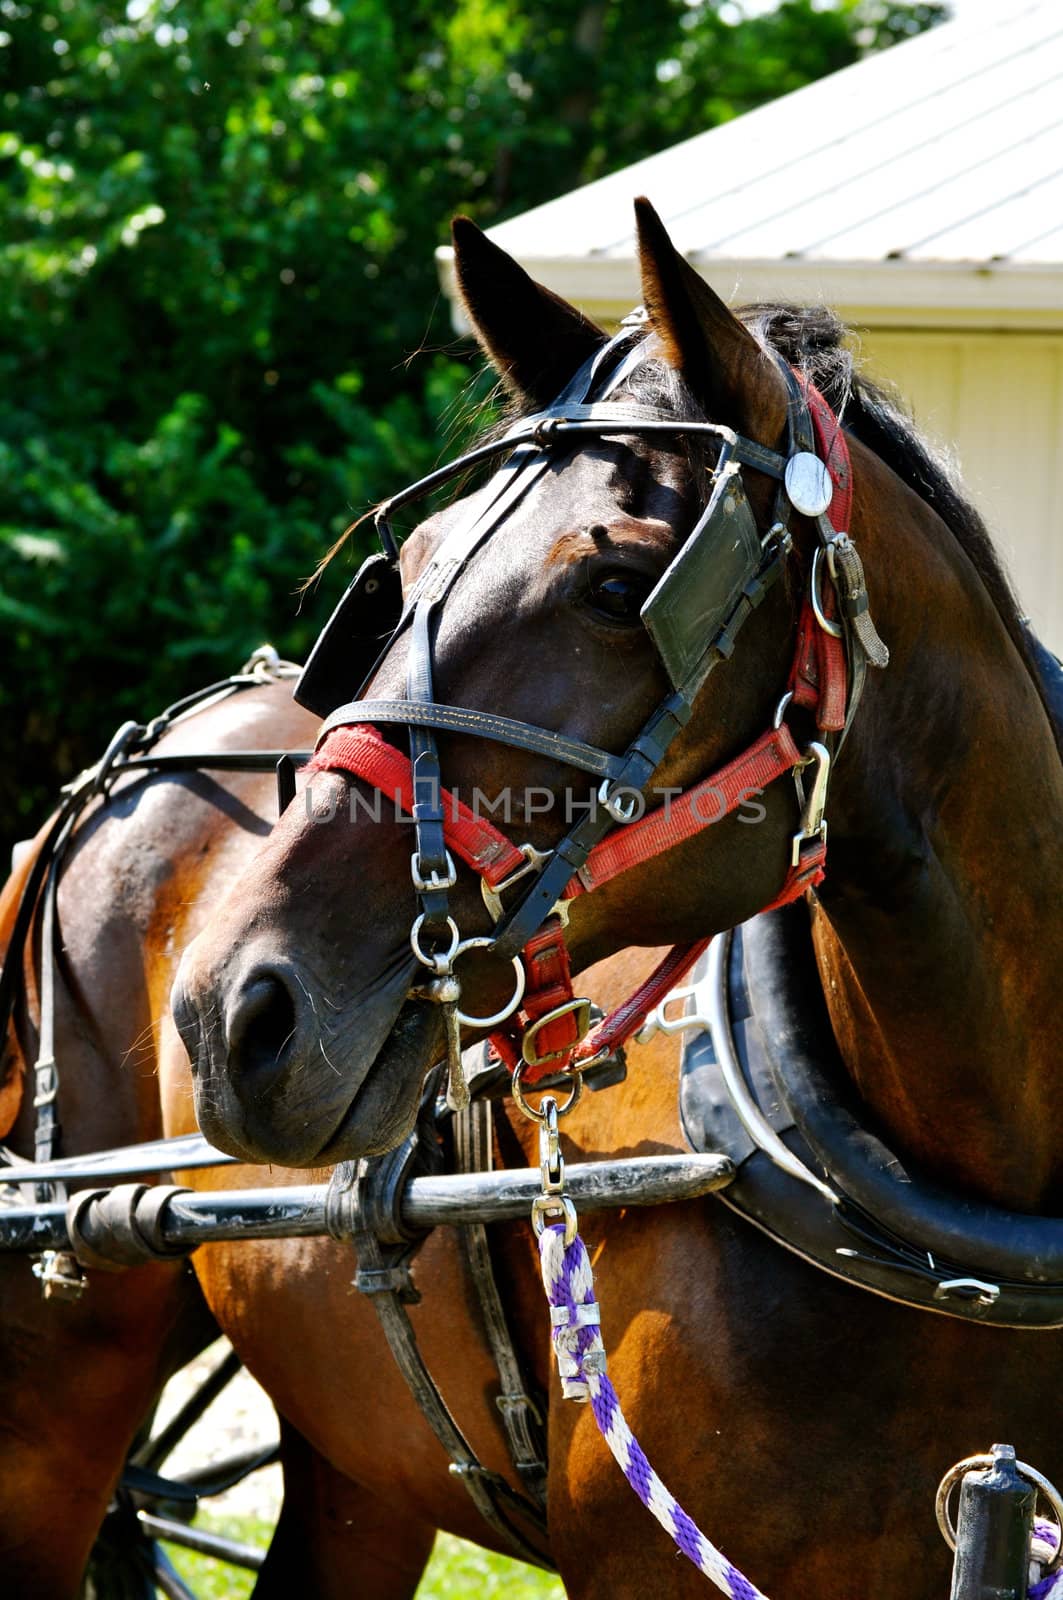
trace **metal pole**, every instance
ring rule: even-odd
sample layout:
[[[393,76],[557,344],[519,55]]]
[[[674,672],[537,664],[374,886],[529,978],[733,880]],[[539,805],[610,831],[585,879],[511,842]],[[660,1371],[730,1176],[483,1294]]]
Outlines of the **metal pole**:
[[[241,1190],[195,1192],[178,1190],[166,1198],[157,1218],[144,1223],[166,1248],[180,1249],[214,1241],[318,1236],[349,1237],[351,1225],[342,1200],[330,1208],[328,1184]],[[688,1153],[581,1163],[568,1167],[568,1190],[581,1212],[690,1200],[726,1186],[734,1177],[734,1165],[724,1156]],[[443,1225],[527,1218],[542,1181],[534,1168],[480,1174],[447,1174],[412,1178],[401,1197],[401,1222],[414,1233]],[[29,1206],[0,1206],[0,1252],[70,1249],[66,1205],[54,1202]],[[94,1205],[82,1222],[85,1237],[104,1251],[111,1224],[106,1208]],[[150,1187],[132,1204],[150,1205],[157,1191]],[[132,1194],[134,1186],[122,1186],[111,1195]]]
[[[956,1543],[950,1600],[1027,1600],[1030,1541],[1037,1489],[1017,1472],[1015,1450],[1009,1445],[997,1444],[992,1447],[992,1464],[986,1469],[967,1471],[961,1482],[956,1530]]]

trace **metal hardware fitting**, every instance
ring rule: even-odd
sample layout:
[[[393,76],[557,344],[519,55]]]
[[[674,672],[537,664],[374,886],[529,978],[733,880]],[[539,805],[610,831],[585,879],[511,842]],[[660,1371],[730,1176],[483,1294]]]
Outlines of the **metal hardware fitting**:
[[[1063,1498],[1053,1484],[1041,1473],[1024,1462],[1014,1459],[1014,1451],[1010,1446],[994,1445],[992,1453],[970,1456],[954,1464],[943,1477],[938,1487],[935,1499],[935,1513],[939,1529],[950,1550],[956,1551],[956,1530],[949,1511],[949,1499],[952,1489],[969,1470],[991,1470],[1002,1459],[1013,1462],[1015,1472],[1038,1488],[1051,1508],[1059,1526],[1063,1531]],[[1054,1556],[1044,1569],[1043,1576],[1047,1577],[1059,1569],[1063,1561],[1063,1539]]]
[[[545,1120],[543,1111],[532,1106],[526,1098],[522,1081],[524,1063],[519,1063],[512,1074],[511,1089],[514,1100],[522,1112],[530,1119],[540,1123]],[[571,1086],[568,1098],[557,1106],[557,1117],[563,1117],[577,1105],[582,1094],[583,1080],[581,1070],[568,1075]],[[548,1096],[544,1100],[544,1104],[553,1097]]]
[[[420,913],[415,919],[410,932],[410,944],[414,955],[421,963],[440,976],[447,974],[451,968],[455,954],[460,944],[460,934],[454,919],[448,916],[446,921],[451,941],[448,951],[428,952],[423,950],[420,941],[421,930],[425,921],[425,913]]]
[[[779,729],[782,725],[785,713],[794,696],[792,690],[787,690],[781,697],[774,712],[772,725],[774,729]]]
[[[619,796],[626,791],[618,790],[615,796],[610,794],[610,780],[607,778],[602,781],[598,791],[598,800],[613,819],[622,824],[632,821],[639,813],[640,804],[644,804],[643,797],[636,790],[628,789],[629,800],[626,806]]]
[[[809,597],[816,620],[823,631],[835,638],[841,638],[843,633],[842,625],[825,615],[820,598],[820,566],[827,552],[820,545],[814,552],[809,588]]]
[[[526,842],[518,847],[521,855],[525,858],[523,866],[516,869],[506,878],[492,888],[486,878],[481,878],[481,893],[485,905],[495,923],[500,920],[503,913],[502,895],[513,885],[529,874],[541,870],[552,856],[553,851],[540,851]]]
[[[987,1307],[994,1305],[1000,1298],[1001,1291],[1000,1286],[971,1277],[961,1277],[942,1281],[935,1287],[933,1296],[935,1300],[944,1301],[953,1297],[971,1300],[975,1303]]]
[[[425,878],[420,869],[420,852],[414,852],[411,857],[410,864],[412,882],[418,893],[444,890],[454,887],[457,881],[457,873],[453,859],[449,851],[445,851],[446,867],[446,874],[442,875],[434,869]]]
[[[574,1015],[577,1031],[574,1043],[580,1042],[589,1032],[591,1017],[591,1001],[584,997],[577,997],[554,1008],[534,1021],[524,1032],[521,1047],[523,1060],[529,1066],[537,1067],[566,1056],[573,1045],[567,1045],[558,1050],[540,1053],[534,1047],[534,1040],[544,1028],[568,1014]]]
[[[755,1146],[765,1151],[776,1165],[791,1176],[813,1188],[834,1206],[839,1202],[839,1196],[796,1157],[767,1121],[747,1086],[737,1054],[728,1017],[728,970],[732,933],[716,935],[709,949],[705,976],[684,987],[672,991],[648,1017],[636,1038],[643,1043],[657,1030],[673,1034],[690,1028],[710,1033],[720,1072],[735,1111],[743,1128]],[[667,1007],[674,1001],[685,1001],[694,1001],[690,1010],[673,1019],[667,1016]]]
[[[811,451],[798,450],[788,458],[784,471],[784,484],[788,498],[796,511],[808,517],[817,517],[828,511],[834,496],[834,486],[829,469],[824,461]]]
[[[830,772],[831,758],[827,748],[817,740],[808,745],[805,757],[797,771],[811,764],[816,765],[811,788],[804,802],[799,831],[792,838],[791,864],[795,867],[800,865],[802,846],[814,840],[826,841],[827,824],[824,816]]]
[[[551,1220],[564,1220],[566,1245],[571,1244],[577,1233],[577,1215],[574,1207],[564,1192],[565,1166],[561,1150],[558,1124],[559,1118],[569,1106],[561,1108],[553,1095],[545,1095],[538,1115],[541,1191],[532,1202],[531,1217],[533,1229],[538,1237]]]
[[[564,1163],[560,1148],[558,1104],[552,1095],[544,1098],[542,1105],[542,1119],[539,1130],[540,1174],[543,1194],[561,1194],[564,1183]]]
[[[516,1011],[524,996],[526,985],[525,968],[517,955],[510,959],[515,975],[515,986],[512,996],[504,1007],[494,1014],[479,1017],[457,1009],[458,1022],[470,1028],[490,1028],[504,1021]],[[492,949],[494,941],[490,936],[474,936],[461,941],[452,953],[451,964],[455,965],[462,954],[473,949]]]
[[[684,985],[670,991],[664,998],[648,1015],[635,1037],[639,1044],[647,1044],[657,1031],[670,1035],[684,1031],[692,1026],[704,1026],[703,1019],[695,1015],[689,1015],[682,1008],[678,1015],[670,1017],[667,1012],[675,1003],[685,1008],[687,1000],[696,995],[697,985]]]

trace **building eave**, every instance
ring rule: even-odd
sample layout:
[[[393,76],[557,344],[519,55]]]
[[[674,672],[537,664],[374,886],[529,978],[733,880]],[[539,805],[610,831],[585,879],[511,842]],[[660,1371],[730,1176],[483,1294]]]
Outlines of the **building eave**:
[[[786,257],[760,260],[693,254],[690,261],[729,302],[783,301],[829,305],[850,322],[867,327],[903,327],[1029,330],[1063,330],[1063,265],[998,260],[957,262],[895,259],[844,261]],[[536,279],[599,321],[616,321],[640,298],[635,257],[618,254],[606,256],[521,256],[521,265]],[[452,248],[443,246],[435,253],[440,282],[450,301],[453,325],[461,333],[469,329],[455,292]]]

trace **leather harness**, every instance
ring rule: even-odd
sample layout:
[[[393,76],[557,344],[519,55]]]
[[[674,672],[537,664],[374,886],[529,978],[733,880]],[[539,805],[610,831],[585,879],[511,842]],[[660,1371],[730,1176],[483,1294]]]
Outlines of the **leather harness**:
[[[549,408],[385,502],[376,515],[383,551],[356,578],[309,660],[295,698],[326,717],[309,771],[341,771],[393,794],[415,819],[415,845],[411,865],[418,906],[410,946],[434,979],[413,991],[446,1009],[452,1102],[467,1103],[460,1058],[460,1023],[488,1029],[497,1053],[513,1072],[514,1092],[567,1068],[577,1073],[622,1043],[705,949],[706,940],[675,948],[635,994],[591,1032],[588,1002],[574,997],[563,933],[571,900],[660,853],[731,811],[749,794],[787,772],[796,775],[803,813],[786,879],[772,905],[786,904],[822,879],[826,851],[825,796],[832,754],[855,714],[868,663],[884,667],[889,656],[870,623],[862,566],[846,531],[852,495],[848,453],[840,424],[816,390],[780,362],[788,393],[788,450],[784,456],[715,423],[678,419],[616,397],[646,354],[642,324],[625,328],[584,365]],[[439,612],[459,573],[570,441],[630,436],[643,438],[709,435],[718,446],[708,504],[641,611],[673,687],[622,755],[489,712],[437,703],[432,692],[432,643]],[[733,652],[738,631],[777,581],[793,546],[787,525],[792,506],[814,519],[820,536],[789,681],[773,726],[739,756],[683,795],[675,805],[631,820],[712,669]],[[548,853],[517,845],[442,789],[436,729],[471,734],[556,760],[600,779],[599,800]],[[400,634],[409,634],[406,698],[358,698],[332,710],[337,673],[354,669],[336,655],[351,644],[351,613],[365,612],[366,585],[396,587],[392,513],[458,474],[500,452],[510,459],[472,499],[413,585],[384,653]],[[462,1014],[455,962],[474,946],[513,960],[518,980],[508,1007],[489,1019]],[[480,874],[496,923],[492,936],[463,941],[449,910],[448,891],[456,883],[455,854]],[[743,465],[776,479],[775,520],[764,535],[759,533],[742,486]],[[813,709],[823,738],[802,752],[784,720],[788,703]],[[384,741],[378,728],[391,723],[409,729],[409,759]],[[819,598],[819,558],[828,563],[834,594]],[[798,774],[814,764],[816,777],[806,802]],[[724,799],[707,818],[698,805],[710,794]],[[382,660],[376,635],[360,664]],[[524,890],[507,911],[502,897],[519,883]]]

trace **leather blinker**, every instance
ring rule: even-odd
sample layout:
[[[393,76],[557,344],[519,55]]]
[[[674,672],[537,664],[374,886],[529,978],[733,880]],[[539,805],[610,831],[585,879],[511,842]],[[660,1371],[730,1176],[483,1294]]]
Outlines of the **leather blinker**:
[[[697,525],[642,606],[641,617],[656,646],[674,688],[687,684],[703,657],[730,620],[743,591],[763,563],[764,553],[754,516],[746,497],[738,461],[730,461],[718,473],[708,505]]]
[[[294,690],[295,702],[322,718],[358,694],[391,638],[402,614],[402,587],[397,567],[384,554],[378,553],[366,558],[316,641]]]

